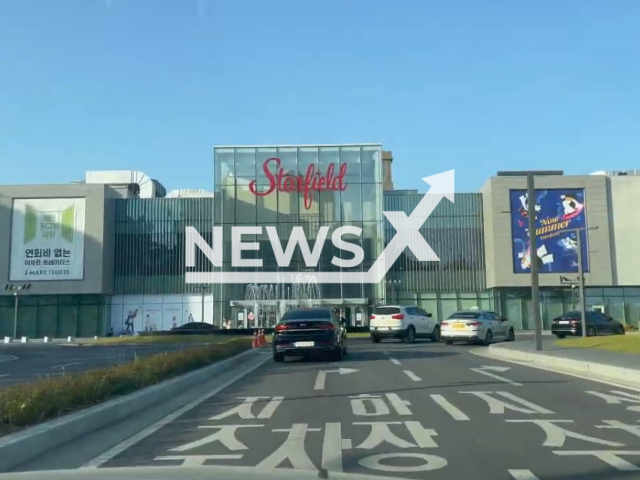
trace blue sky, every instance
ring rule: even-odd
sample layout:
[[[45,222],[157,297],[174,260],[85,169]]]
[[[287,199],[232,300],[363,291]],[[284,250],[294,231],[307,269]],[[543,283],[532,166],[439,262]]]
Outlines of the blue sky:
[[[538,0],[534,2],[507,0],[173,0],[0,0],[0,183],[60,183],[83,178],[85,169],[138,169],[161,181],[169,188],[212,188],[211,146],[223,144],[334,143],[380,142],[394,153],[394,178],[397,188],[425,188],[420,178],[455,167],[458,191],[476,191],[487,177],[502,169],[560,168],[569,173],[588,173],[601,169],[640,169],[640,0]]]

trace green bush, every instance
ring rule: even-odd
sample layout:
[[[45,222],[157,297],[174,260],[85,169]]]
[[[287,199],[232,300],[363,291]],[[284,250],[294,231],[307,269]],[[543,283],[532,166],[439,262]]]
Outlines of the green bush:
[[[27,426],[102,402],[117,396],[127,394],[170,378],[202,367],[232,356],[251,347],[251,339],[237,339],[224,344],[192,348],[177,352],[168,352],[137,359],[135,361],[108,368],[102,368],[55,378],[41,379],[31,383],[20,384],[0,390],[0,434],[15,430],[15,427]]]

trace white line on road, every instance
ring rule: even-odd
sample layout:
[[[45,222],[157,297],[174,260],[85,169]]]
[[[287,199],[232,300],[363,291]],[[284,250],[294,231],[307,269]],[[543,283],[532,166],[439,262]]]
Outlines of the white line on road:
[[[60,365],[50,367],[50,369],[62,368],[75,365],[78,365],[82,362],[73,362],[75,363],[71,363]]]
[[[324,390],[326,379],[326,373],[338,373],[339,375],[343,375],[358,372],[360,370],[348,368],[340,368],[333,370],[322,370],[318,371],[318,375],[317,375],[314,387],[315,390]]]
[[[390,361],[393,363],[397,365],[401,365],[401,362],[394,358],[390,358]]]
[[[0,374],[0,378],[9,376],[11,374]]]
[[[404,370],[403,372],[412,380],[417,382],[421,381],[421,378],[416,375],[412,372],[408,370]]]
[[[222,384],[186,405],[163,418],[154,424],[139,432],[86,463],[82,468],[96,468],[105,463],[124,451],[157,431],[164,426],[172,422],[185,413],[191,410],[209,398],[215,395],[254,370],[266,362],[270,357],[266,357],[256,360],[254,364],[249,364],[248,368],[244,369]]]
[[[530,470],[522,469],[512,469],[508,470],[509,474],[515,479],[513,480],[539,480]]]
[[[467,421],[471,419],[455,406],[452,404],[441,395],[437,394],[430,394],[431,398],[448,413],[449,413],[454,420],[461,421]]]
[[[480,368],[471,368],[470,370],[490,377],[510,384],[514,386],[522,386],[522,384],[511,380],[506,378],[484,370]]]

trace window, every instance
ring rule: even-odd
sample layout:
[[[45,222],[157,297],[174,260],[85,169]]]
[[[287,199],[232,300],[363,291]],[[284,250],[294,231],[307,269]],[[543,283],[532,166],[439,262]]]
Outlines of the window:
[[[378,307],[374,309],[373,314],[376,315],[391,315],[400,313],[400,309],[396,307]]]
[[[324,319],[331,320],[331,310],[323,308],[321,309],[317,308],[315,309],[293,309],[286,312],[283,316],[281,321],[294,320]]]
[[[482,316],[480,312],[457,312],[447,317],[450,319],[478,319]]]

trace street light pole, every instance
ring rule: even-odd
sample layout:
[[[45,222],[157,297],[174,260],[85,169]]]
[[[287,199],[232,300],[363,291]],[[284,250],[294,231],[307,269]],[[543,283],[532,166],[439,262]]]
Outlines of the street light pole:
[[[18,298],[18,291],[14,292],[14,333],[13,338],[17,340],[17,327],[18,309],[18,305],[19,301]]]
[[[581,310],[581,321],[582,337],[587,337],[586,326],[586,318],[585,297],[584,288],[583,265],[582,250],[581,231],[576,231],[577,239],[578,267],[578,272],[579,290]]]

